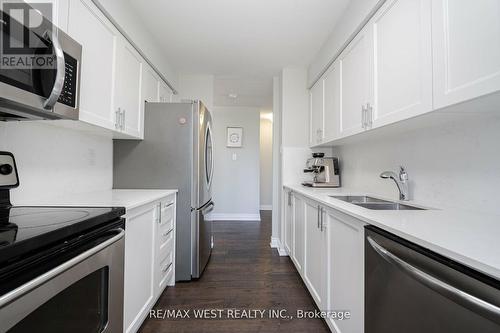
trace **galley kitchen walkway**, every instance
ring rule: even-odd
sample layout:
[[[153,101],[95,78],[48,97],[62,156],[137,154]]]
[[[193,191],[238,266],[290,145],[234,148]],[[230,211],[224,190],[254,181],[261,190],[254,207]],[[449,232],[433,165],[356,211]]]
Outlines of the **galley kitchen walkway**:
[[[183,333],[199,333],[203,332],[232,333],[243,332],[247,333],[266,332],[311,332],[318,333],[330,331],[322,319],[268,319],[268,310],[273,309],[277,310],[286,309],[288,314],[295,316],[297,310],[311,311],[315,309],[313,301],[289,257],[280,257],[277,252],[269,247],[271,231],[271,213],[265,210],[262,214],[262,222],[214,222],[214,230],[215,244],[210,261],[202,277],[196,281],[185,283],[177,283],[175,287],[168,287],[155,305],[154,310],[189,310],[189,318],[163,319],[147,318],[140,330],[141,333],[164,333],[168,332]],[[267,310],[263,319],[232,319],[224,318],[233,310]],[[193,309],[222,309],[223,319],[195,319]],[[185,311],[177,311],[179,315]]]

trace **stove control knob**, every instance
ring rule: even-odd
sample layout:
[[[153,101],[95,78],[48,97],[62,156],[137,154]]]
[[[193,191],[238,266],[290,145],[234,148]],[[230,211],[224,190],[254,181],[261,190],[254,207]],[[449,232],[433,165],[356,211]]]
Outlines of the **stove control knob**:
[[[10,175],[12,173],[13,169],[13,167],[9,164],[4,164],[0,165],[0,175]]]

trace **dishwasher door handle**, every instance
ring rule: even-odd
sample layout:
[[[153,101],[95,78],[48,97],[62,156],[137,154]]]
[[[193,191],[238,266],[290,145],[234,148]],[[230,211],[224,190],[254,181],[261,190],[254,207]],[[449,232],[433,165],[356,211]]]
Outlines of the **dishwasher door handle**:
[[[367,235],[367,240],[376,253],[380,255],[385,260],[424,285],[456,303],[461,305],[481,315],[498,323],[500,323],[500,308],[497,306],[476,297],[470,294],[436,278],[403,260],[386,249],[379,244],[371,237]]]

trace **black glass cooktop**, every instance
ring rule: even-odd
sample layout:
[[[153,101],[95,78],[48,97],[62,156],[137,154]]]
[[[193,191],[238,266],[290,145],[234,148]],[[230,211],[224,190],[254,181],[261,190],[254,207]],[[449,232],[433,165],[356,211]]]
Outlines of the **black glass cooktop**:
[[[0,264],[30,252],[48,246],[53,243],[63,241],[66,239],[73,238],[87,231],[114,221],[125,214],[125,209],[121,207],[99,208],[101,207],[33,207],[15,206],[8,208],[0,208]]]

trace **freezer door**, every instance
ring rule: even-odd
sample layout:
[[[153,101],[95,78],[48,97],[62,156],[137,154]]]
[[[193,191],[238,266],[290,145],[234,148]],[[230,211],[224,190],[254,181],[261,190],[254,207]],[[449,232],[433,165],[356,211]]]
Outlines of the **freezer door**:
[[[199,200],[197,208],[198,208],[208,203],[212,198],[212,188],[214,167],[213,150],[213,144],[212,121],[211,114],[201,102],[199,102],[199,121],[198,144],[198,196]]]
[[[213,236],[212,231],[212,222],[207,215],[214,209],[214,204],[211,200],[210,202],[201,208],[197,210],[197,215],[196,226],[195,226],[197,242],[195,242],[198,248],[194,251],[195,257],[193,260],[193,278],[199,278],[202,274],[205,268],[208,263],[211,253]]]

